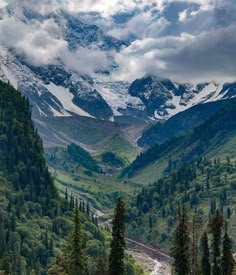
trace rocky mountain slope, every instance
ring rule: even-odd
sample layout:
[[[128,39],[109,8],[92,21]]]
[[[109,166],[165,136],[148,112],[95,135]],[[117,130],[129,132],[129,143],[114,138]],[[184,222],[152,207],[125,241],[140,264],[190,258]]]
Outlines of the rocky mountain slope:
[[[229,84],[207,83],[197,85],[176,83],[167,79],[163,80],[154,76],[147,76],[130,83],[123,81],[117,81],[113,79],[113,73],[118,69],[118,65],[115,61],[115,54],[119,52],[122,47],[126,47],[126,43],[106,34],[95,25],[89,25],[81,21],[77,15],[61,11],[54,12],[50,14],[43,15],[34,10],[21,6],[13,1],[10,5],[0,11],[0,23],[10,20],[14,20],[19,24],[23,24],[28,28],[32,26],[47,26],[51,24],[60,35],[59,41],[67,45],[67,50],[62,52],[57,59],[46,64],[37,64],[28,58],[15,46],[1,41],[0,62],[0,79],[8,81],[23,94],[29,98],[33,106],[33,117],[63,117],[77,115],[106,120],[113,120],[120,116],[138,117],[144,119],[166,119],[196,104],[234,97],[236,96],[236,83]],[[98,64],[93,73],[86,72],[85,68],[76,68],[82,65],[78,62],[86,54],[93,56],[94,50],[106,58],[106,65]],[[84,69],[83,74],[80,69]]]
[[[178,113],[198,104],[210,102],[234,97],[236,96],[236,83],[226,84],[221,84],[212,82],[195,85],[188,83],[179,83],[173,82],[168,79],[161,79],[157,77],[153,76],[147,76],[133,82],[129,88],[129,94],[136,97],[140,98],[145,105],[148,116],[153,117],[157,119],[169,118]]]

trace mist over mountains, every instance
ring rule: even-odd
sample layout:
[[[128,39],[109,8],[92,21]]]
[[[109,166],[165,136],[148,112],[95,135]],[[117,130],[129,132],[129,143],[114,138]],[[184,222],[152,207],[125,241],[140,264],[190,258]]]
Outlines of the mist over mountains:
[[[233,72],[234,63],[229,55],[234,54],[233,37],[230,33],[234,30],[233,13],[231,17],[230,1],[215,5],[197,3],[191,4],[183,2],[182,4],[172,1],[161,6],[159,2],[148,5],[139,5],[139,10],[128,5],[122,10],[121,6],[116,6],[116,10],[111,9],[110,14],[99,13],[99,7],[91,5],[91,9],[98,9],[96,12],[85,11],[71,2],[48,1],[38,4],[33,1],[21,2],[12,1],[2,8],[0,14],[0,40],[1,46],[0,79],[8,81],[30,99],[33,105],[33,112],[36,117],[49,116],[70,116],[74,114],[108,120],[113,120],[118,116],[129,116],[144,119],[165,119],[196,104],[228,98],[235,96],[235,84],[226,84],[227,80],[233,79],[230,72],[224,68],[224,62],[228,60],[227,68]],[[193,20],[207,12],[213,21],[217,18],[219,24],[209,23],[205,31],[195,30]],[[222,43],[229,43],[223,46],[232,50],[222,53],[217,52],[215,57],[204,51],[213,47],[217,50],[223,48]],[[149,23],[146,33],[139,29],[139,20],[141,15],[146,17]],[[138,27],[139,32],[120,37],[118,29],[126,33],[133,23]],[[112,23],[113,29],[108,29],[98,20],[99,16],[105,21]],[[177,81],[179,74],[190,81]],[[216,13],[223,9],[224,13],[218,18]],[[96,25],[92,24],[91,19],[93,15]],[[173,30],[174,25],[178,25],[179,29]],[[208,45],[204,44],[206,36]],[[209,33],[212,39],[208,42]],[[191,33],[189,28],[192,23]],[[157,26],[159,21],[161,28]],[[198,39],[197,45],[194,40]],[[211,71],[208,76],[207,70]]]

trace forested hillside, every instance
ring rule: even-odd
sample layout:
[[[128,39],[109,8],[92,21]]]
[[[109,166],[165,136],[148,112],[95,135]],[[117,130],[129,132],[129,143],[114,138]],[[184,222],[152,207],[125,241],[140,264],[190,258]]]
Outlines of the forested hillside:
[[[106,231],[99,229],[97,218],[89,203],[80,200],[73,194],[65,192],[64,198],[60,198],[47,167],[45,159],[41,140],[31,120],[30,103],[13,88],[7,84],[0,82],[0,204],[1,208],[0,215],[0,274],[23,275],[34,274],[38,275],[51,274],[59,275],[84,274],[89,274],[93,275],[100,274],[101,268],[106,271],[108,267],[109,257],[110,237]],[[84,161],[96,170],[98,166],[91,156],[78,147],[73,146],[68,149],[72,157]],[[127,274],[142,274],[142,270],[129,258],[125,256],[124,265]],[[73,273],[78,262],[84,268],[78,273],[78,269]]]
[[[211,158],[219,156],[224,157],[229,156],[233,158],[236,154],[235,146],[236,142],[236,100],[227,101],[227,104],[209,119],[196,128],[190,133],[183,136],[175,137],[163,144],[154,146],[145,152],[140,154],[132,164],[123,171],[123,176],[127,174],[130,177],[134,177],[138,174],[148,174],[150,179],[155,179],[157,175],[153,175],[147,170],[149,166],[153,166],[153,171],[160,169],[160,164],[163,166],[162,171],[168,172],[170,169],[179,167],[184,163],[190,163],[196,160],[200,157],[206,156]]]
[[[197,215],[199,219],[198,229],[203,231],[206,227],[209,218],[215,213],[216,209],[220,209],[228,221],[230,234],[235,238],[236,215],[235,211],[236,193],[236,185],[235,181],[236,171],[236,164],[234,160],[228,159],[216,159],[213,161],[206,159],[200,159],[194,163],[182,166],[179,170],[172,170],[169,176],[163,177],[151,185],[143,188],[134,200],[128,211],[128,229],[130,236],[137,238],[149,243],[167,247],[171,245],[172,241],[173,230],[175,226],[177,210],[180,205],[184,204],[191,209],[191,214]],[[192,222],[190,218],[189,222]]]
[[[61,240],[69,234],[71,227],[71,219],[72,213],[59,198],[51,177],[47,168],[43,153],[42,143],[32,123],[30,109],[28,101],[22,97],[17,91],[7,84],[0,83],[0,175],[1,200],[0,227],[1,232],[0,237],[1,244],[0,259],[0,268],[11,274],[29,274],[33,270],[38,274],[46,274],[47,268],[53,262],[55,257],[58,252],[57,249],[60,245]],[[62,213],[68,212],[66,216]],[[81,219],[85,220],[85,216]]]
[[[210,103],[200,104],[195,106],[177,114],[166,121],[162,122],[159,122],[148,129],[142,134],[141,138],[138,139],[138,145],[142,147],[152,147],[158,144],[162,144],[174,137],[186,134],[186,133],[191,131],[194,128],[198,126],[208,119],[223,107],[230,100],[222,100],[224,101],[208,102]]]

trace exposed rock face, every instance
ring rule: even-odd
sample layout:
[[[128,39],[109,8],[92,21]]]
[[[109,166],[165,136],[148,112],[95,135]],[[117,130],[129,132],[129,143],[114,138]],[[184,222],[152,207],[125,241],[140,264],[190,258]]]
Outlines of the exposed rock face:
[[[236,83],[225,84],[207,83],[196,85],[185,83],[177,83],[167,79],[163,79],[153,76],[146,76],[131,83],[113,80],[111,76],[118,66],[115,61],[114,54],[127,45],[122,41],[105,34],[98,26],[86,24],[80,20],[78,15],[73,15],[62,11],[58,11],[47,15],[42,15],[28,8],[23,8],[19,14],[17,3],[13,3],[0,11],[0,20],[13,18],[24,25],[39,24],[51,19],[57,26],[61,38],[68,46],[68,52],[72,54],[79,49],[86,49],[99,51],[106,57],[107,63],[106,68],[100,67],[91,75],[73,70],[66,63],[64,59],[59,57],[53,64],[37,65],[28,60],[13,47],[0,46],[0,80],[8,81],[30,99],[33,109],[33,115],[37,117],[68,116],[76,115],[92,117],[107,120],[112,120],[117,116],[125,116],[146,119],[166,119],[197,104],[229,98],[236,97]]]
[[[232,98],[236,96],[236,83],[226,84],[223,85],[215,83],[206,83],[194,85],[188,83],[182,84],[174,82],[168,79],[163,80],[153,76],[148,76],[141,79],[135,80],[131,85],[129,89],[129,94],[135,97],[139,97],[145,105],[147,112],[150,117],[160,118],[168,118],[197,104],[209,102],[224,99]]]

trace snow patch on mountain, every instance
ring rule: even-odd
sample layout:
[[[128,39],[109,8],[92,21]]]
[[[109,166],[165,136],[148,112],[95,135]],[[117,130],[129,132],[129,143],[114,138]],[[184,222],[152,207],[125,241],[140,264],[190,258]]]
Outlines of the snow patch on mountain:
[[[24,95],[28,97],[33,107],[33,114],[40,117],[47,116],[51,117],[70,116],[76,115],[114,121],[116,116],[128,116],[154,120],[161,119],[166,119],[197,104],[229,98],[236,97],[236,83],[224,84],[219,84],[212,82],[195,85],[188,83],[177,83],[167,79],[161,79],[155,76],[146,76],[131,83],[116,80],[112,78],[114,72],[119,71],[118,65],[115,61],[115,54],[119,53],[126,46],[124,42],[105,34],[99,27],[82,22],[78,15],[68,13],[64,11],[59,11],[46,15],[42,15],[37,12],[18,5],[15,0],[13,3],[4,9],[0,10],[0,22],[5,19],[12,19],[25,26],[25,32],[20,31],[23,36],[32,35],[31,43],[26,38],[27,49],[21,53],[17,47],[22,44],[21,35],[17,36],[18,42],[10,46],[0,40],[4,46],[0,44],[0,80],[8,81]],[[32,50],[33,45],[33,51],[39,59],[38,54],[43,54],[44,58],[53,48],[53,52],[59,55],[48,56],[51,62],[36,64],[30,61],[27,55],[26,50]],[[63,41],[63,51],[57,51],[56,46],[52,41]],[[106,66],[104,66],[104,57]]]
[[[60,86],[56,86],[55,84],[51,83],[49,85],[45,85],[45,86],[49,92],[53,94],[61,103],[63,107],[66,110],[62,112],[64,113],[60,113],[55,110],[54,111],[54,116],[68,116],[72,115],[67,112],[69,112],[83,116],[92,117],[91,115],[84,111],[73,103],[74,94],[73,96],[73,94],[69,92],[69,90]]]
[[[236,83],[225,84],[212,82],[208,83],[204,83],[195,85],[188,83],[183,84],[174,82],[168,79],[160,79],[154,76],[148,76],[137,80],[132,83],[129,89],[129,93],[133,96],[139,97],[145,105],[147,112],[151,118],[160,119],[167,119],[193,106],[198,104],[202,104],[213,101],[225,99],[232,98],[236,96]]]
[[[143,102],[137,97],[132,97],[132,96],[128,94],[128,89],[131,83],[119,81],[112,81],[110,77],[100,77],[96,79],[94,79],[97,89],[101,95],[106,101],[112,109],[114,116],[122,116],[122,110],[126,110],[128,106],[131,108],[141,111],[141,112],[145,110],[145,106]]]

